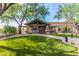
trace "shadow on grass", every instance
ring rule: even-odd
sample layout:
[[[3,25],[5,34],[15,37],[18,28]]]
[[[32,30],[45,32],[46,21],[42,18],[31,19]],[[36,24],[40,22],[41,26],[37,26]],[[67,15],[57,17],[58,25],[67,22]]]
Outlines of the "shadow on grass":
[[[53,49],[52,53],[43,52],[41,51],[42,52],[39,51],[34,50],[36,51],[33,50],[33,51],[29,49],[15,49],[3,46],[0,46],[0,48],[1,48],[5,49],[9,51],[16,52],[16,56],[26,56],[24,55],[29,54],[33,56],[38,56],[36,55],[45,56],[43,55],[48,56],[57,55],[61,56],[66,54],[62,54],[65,52],[58,49],[54,49]],[[57,50],[59,52],[55,53],[56,50]]]
[[[0,48],[8,50],[8,51],[15,52],[16,53],[16,56],[26,56],[28,54],[32,56],[74,56],[69,54],[65,54],[65,53],[72,53],[72,52],[77,53],[77,52],[74,52],[74,51],[63,51],[64,50],[58,49],[58,48],[52,48],[52,49],[50,48],[50,49],[48,48],[48,49],[45,49],[45,50],[43,49],[43,50],[41,48],[37,47],[37,49],[36,48],[33,48],[33,49],[13,49],[14,48],[6,47],[6,46],[0,46]],[[40,50],[37,50],[37,49],[40,49]],[[42,51],[41,50],[42,50]]]
[[[74,52],[77,51],[77,48],[74,49],[73,51],[65,51],[61,49],[59,47],[57,48],[57,47],[55,47],[56,44],[58,44],[62,42],[60,40],[56,40],[54,39],[53,40],[46,37],[42,37],[42,36],[22,36],[22,37],[16,37],[16,38],[14,38],[16,41],[10,40],[10,42],[8,42],[8,46],[0,46],[0,48],[4,49],[9,51],[14,52],[16,53],[16,56],[26,56],[26,55],[32,55],[32,56],[73,56],[73,54],[67,54],[67,53],[76,53],[77,54],[77,52]],[[27,40],[26,38],[28,38],[28,40],[30,40],[37,44],[37,46],[29,46],[28,43],[26,42]],[[29,44],[33,44],[31,42]],[[20,48],[17,47],[19,46]],[[41,43],[40,45],[39,43]],[[14,48],[12,46],[14,46]],[[23,39],[23,38],[25,38]],[[21,39],[21,40],[20,39]],[[16,47],[15,47],[16,46]],[[62,47],[62,46],[61,47]],[[11,48],[12,47],[12,48]]]

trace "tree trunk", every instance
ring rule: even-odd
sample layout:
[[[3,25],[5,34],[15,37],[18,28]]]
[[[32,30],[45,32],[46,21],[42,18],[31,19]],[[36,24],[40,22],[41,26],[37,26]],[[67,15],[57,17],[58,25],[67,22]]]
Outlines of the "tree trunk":
[[[23,34],[21,32],[21,26],[19,26],[19,34]]]
[[[0,15],[2,11],[2,3],[0,3]]]

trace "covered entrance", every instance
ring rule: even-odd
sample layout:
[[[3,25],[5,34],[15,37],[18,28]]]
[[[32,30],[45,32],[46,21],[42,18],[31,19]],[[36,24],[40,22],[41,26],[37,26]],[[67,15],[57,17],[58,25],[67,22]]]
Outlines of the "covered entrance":
[[[35,26],[31,26],[32,30],[32,33],[36,33],[34,34],[38,33],[42,34],[45,33],[46,26],[37,26],[39,27]]]
[[[38,34],[44,34],[46,29],[47,23],[41,20],[35,19],[37,20],[34,20],[26,24],[31,28],[31,33]]]

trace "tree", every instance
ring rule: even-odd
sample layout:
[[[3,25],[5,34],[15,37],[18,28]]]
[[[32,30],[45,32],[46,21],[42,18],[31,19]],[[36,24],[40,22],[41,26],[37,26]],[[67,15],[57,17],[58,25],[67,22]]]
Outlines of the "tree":
[[[59,6],[59,10],[58,11],[54,17],[55,18],[60,19],[64,19],[68,22],[77,22],[79,21],[79,4],[64,4]],[[74,24],[75,27],[75,23]],[[75,31],[75,33],[76,33],[76,32]]]
[[[10,16],[5,15],[1,15],[3,16],[0,16],[1,23],[3,23],[7,26],[8,26],[10,21],[11,21]]]
[[[21,34],[21,28],[24,21],[26,20],[26,21],[38,18],[42,18],[40,19],[44,18],[45,20],[45,16],[48,14],[49,14],[48,9],[43,5],[35,3],[36,4],[15,4],[10,7],[5,13],[4,16],[5,14],[7,18],[4,19],[10,18],[12,22],[13,19],[18,25],[19,29],[19,34]],[[4,17],[5,16],[1,17],[4,18]]]
[[[2,23],[5,23],[5,26],[9,26],[9,22],[11,21],[11,22],[15,20],[17,23],[16,19],[19,19],[18,23],[20,20],[21,16],[17,14],[18,11],[21,12],[19,11],[21,6],[20,4],[15,4],[13,5],[6,10],[5,13],[0,16],[0,19]],[[15,18],[16,15],[17,18]]]
[[[22,25],[25,19],[26,19],[29,12],[27,11],[28,10],[28,4],[27,5],[25,4],[24,5],[19,5],[19,8],[16,9],[16,10],[14,11],[14,13],[11,14],[11,16],[13,16],[12,19],[18,24],[18,27],[19,27],[19,34],[21,34],[21,27],[22,27]],[[13,6],[14,7],[14,6]],[[16,12],[16,13],[15,13]]]
[[[59,5],[59,9],[55,16],[54,17],[54,18],[61,19],[63,18],[64,19],[67,21],[71,21],[72,20],[73,21],[78,19],[79,17],[78,18],[79,14],[79,4],[62,4],[64,5]]]
[[[49,15],[48,7],[47,9],[43,4],[39,4],[35,3],[34,4],[30,4],[30,10],[32,15],[30,16],[33,16],[34,19],[39,19],[39,18],[43,20],[45,20],[45,18],[48,14]]]
[[[15,3],[0,3],[0,16],[12,5]]]
[[[8,8],[9,10],[11,6],[15,4],[13,3],[9,3],[11,4],[5,3],[1,4],[0,5],[1,5],[0,8],[0,13],[1,11],[0,15],[0,19],[1,23],[5,23],[5,25],[8,25],[11,19],[10,20],[11,16],[10,18],[11,15],[8,13],[10,10],[8,12]]]

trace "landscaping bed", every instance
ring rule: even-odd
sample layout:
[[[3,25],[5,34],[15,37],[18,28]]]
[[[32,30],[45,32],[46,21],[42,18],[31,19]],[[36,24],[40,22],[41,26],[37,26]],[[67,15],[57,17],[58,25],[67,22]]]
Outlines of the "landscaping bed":
[[[4,40],[0,40],[0,56],[77,56],[78,54],[78,48],[74,47],[70,45],[68,45],[64,43],[60,40],[56,39],[52,38],[54,39],[50,38],[41,36],[33,35],[30,35],[26,36],[20,36],[8,39]]]

